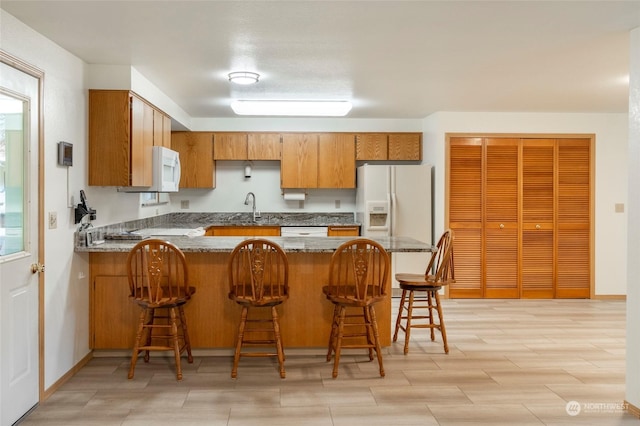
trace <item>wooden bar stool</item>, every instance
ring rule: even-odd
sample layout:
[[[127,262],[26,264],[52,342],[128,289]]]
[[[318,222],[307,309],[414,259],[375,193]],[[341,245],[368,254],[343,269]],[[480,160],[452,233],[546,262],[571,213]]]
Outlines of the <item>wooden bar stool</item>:
[[[435,328],[441,332],[445,353],[449,352],[439,293],[441,288],[455,281],[454,272],[453,247],[454,234],[452,230],[446,230],[441,237],[437,245],[437,250],[432,255],[424,274],[398,273],[394,275],[402,290],[400,305],[394,332],[393,341],[397,341],[398,332],[401,328],[405,333],[404,354],[409,352],[410,333],[412,328],[429,328],[431,340],[435,340]],[[437,323],[434,317],[434,308],[438,316]],[[419,308],[423,314],[415,313]],[[406,324],[401,324],[404,319]]]
[[[277,307],[289,298],[288,275],[288,260],[286,254],[278,244],[265,239],[256,238],[246,240],[236,246],[230,256],[228,264],[228,273],[230,285],[229,298],[242,306],[231,377],[236,378],[239,361],[241,357],[277,357],[279,365],[280,378],[285,378],[284,357],[283,345],[281,335]],[[270,308],[271,319],[249,318],[249,308]],[[245,346],[275,346],[275,352],[242,351]]]
[[[159,239],[149,239],[137,243],[128,254],[127,263],[130,292],[129,299],[141,308],[128,378],[133,379],[137,359],[140,353],[144,351],[144,361],[149,363],[150,351],[174,351],[177,380],[182,380],[181,353],[186,351],[188,363],[193,363],[186,319],[183,308],[195,292],[195,288],[189,285],[187,262],[183,252],[173,244]],[[163,310],[167,313],[159,315]]]
[[[329,269],[329,284],[323,288],[323,292],[329,301],[334,304],[334,311],[327,355],[328,362],[335,353],[332,377],[337,378],[341,351],[345,348],[357,348],[368,349],[369,359],[373,360],[374,350],[378,360],[380,376],[385,376],[374,305],[387,297],[387,283],[390,272],[390,262],[389,255],[381,245],[369,239],[360,238],[345,242],[336,249],[331,259]],[[344,344],[343,339],[347,339],[353,343]],[[348,309],[353,313],[346,314]]]

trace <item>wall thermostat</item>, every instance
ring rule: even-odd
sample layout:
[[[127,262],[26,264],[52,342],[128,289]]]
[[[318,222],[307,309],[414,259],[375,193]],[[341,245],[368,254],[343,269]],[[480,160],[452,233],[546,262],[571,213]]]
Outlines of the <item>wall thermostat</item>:
[[[73,144],[66,142],[58,142],[58,164],[62,166],[72,166],[73,160]]]

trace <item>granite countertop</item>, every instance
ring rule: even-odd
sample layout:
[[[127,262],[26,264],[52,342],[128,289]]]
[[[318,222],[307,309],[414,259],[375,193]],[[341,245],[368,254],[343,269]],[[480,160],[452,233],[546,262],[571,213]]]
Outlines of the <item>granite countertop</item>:
[[[222,237],[202,236],[202,232],[192,232],[197,229],[201,230],[211,226],[361,226],[355,221],[353,213],[262,213],[261,217],[253,222],[251,213],[242,212],[232,213],[171,213],[166,215],[92,228],[76,233],[75,252],[127,252],[142,238],[159,238],[172,242],[185,252],[229,252],[240,242],[250,237]],[[355,237],[275,237],[263,237],[274,241],[290,252],[332,252],[342,243]],[[388,252],[421,252],[432,251],[432,246],[408,237],[376,237],[371,239],[378,241]],[[103,240],[107,234],[123,234],[123,239],[113,240]],[[91,234],[91,240],[105,241],[98,244],[86,245],[86,232]],[[137,231],[139,239],[127,239],[125,234]]]
[[[230,252],[236,245],[251,237],[222,237],[200,236],[192,237],[180,235],[163,235],[161,239],[174,243],[184,252]],[[288,252],[321,253],[331,253],[342,243],[355,237],[261,237],[275,242]],[[377,241],[389,252],[424,252],[433,251],[433,246],[408,237],[372,237],[371,239]],[[101,244],[88,246],[76,246],[76,252],[128,252],[139,241],[131,240],[112,241],[108,240]]]

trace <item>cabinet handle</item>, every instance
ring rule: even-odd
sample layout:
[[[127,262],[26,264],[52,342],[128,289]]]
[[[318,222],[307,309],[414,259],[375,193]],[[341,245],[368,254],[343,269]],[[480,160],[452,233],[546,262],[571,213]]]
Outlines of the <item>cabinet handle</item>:
[[[339,230],[346,231],[355,231],[359,229],[356,227],[328,227],[332,230],[336,230],[341,231]]]
[[[505,225],[504,224],[500,224],[499,227],[500,229],[504,229]]]
[[[535,227],[535,229],[539,230],[540,228],[541,230],[541,225],[540,224],[536,224]]]

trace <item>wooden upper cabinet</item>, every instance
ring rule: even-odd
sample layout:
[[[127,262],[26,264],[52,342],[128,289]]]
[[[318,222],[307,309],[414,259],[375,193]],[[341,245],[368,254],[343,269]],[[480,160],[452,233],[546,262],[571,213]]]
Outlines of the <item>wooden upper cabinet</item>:
[[[89,185],[108,186],[114,186],[151,185],[152,174],[151,169],[151,161],[153,141],[153,111],[149,120],[148,104],[131,92],[119,90],[89,90]]]
[[[153,116],[153,121],[154,137],[153,135],[154,146],[162,146],[167,148],[171,148],[171,118],[165,114],[161,110],[154,109]]]
[[[356,135],[356,160],[372,161],[379,160],[385,160],[398,161],[413,160],[420,161],[422,158],[422,135],[418,133],[364,133]]]
[[[214,133],[214,160],[281,160],[281,138],[280,133],[256,133],[252,132],[248,133],[241,132]]]
[[[318,134],[312,133],[289,133],[283,134],[282,141],[281,180],[281,188],[316,188],[318,184]]]
[[[247,160],[247,133],[214,133],[214,160]]]
[[[171,124],[170,117],[131,91],[123,90],[89,90],[89,185],[108,186],[152,186],[152,146],[170,146],[170,136],[165,129],[170,129]]]
[[[318,171],[317,188],[356,188],[355,178],[356,174],[355,165],[355,135],[343,133],[324,133],[319,135],[318,146]]]
[[[215,164],[213,158],[213,132],[172,132],[172,149],[176,150],[179,154],[181,163],[181,171],[180,188],[215,188]]]
[[[247,160],[281,160],[281,133],[258,133],[252,132],[248,134],[247,147]]]
[[[387,160],[388,156],[388,139],[387,134],[379,133],[368,133],[366,134],[358,134],[356,137],[356,160]]]
[[[396,134],[388,134],[388,160],[422,160],[422,135],[418,133],[400,133]]]

